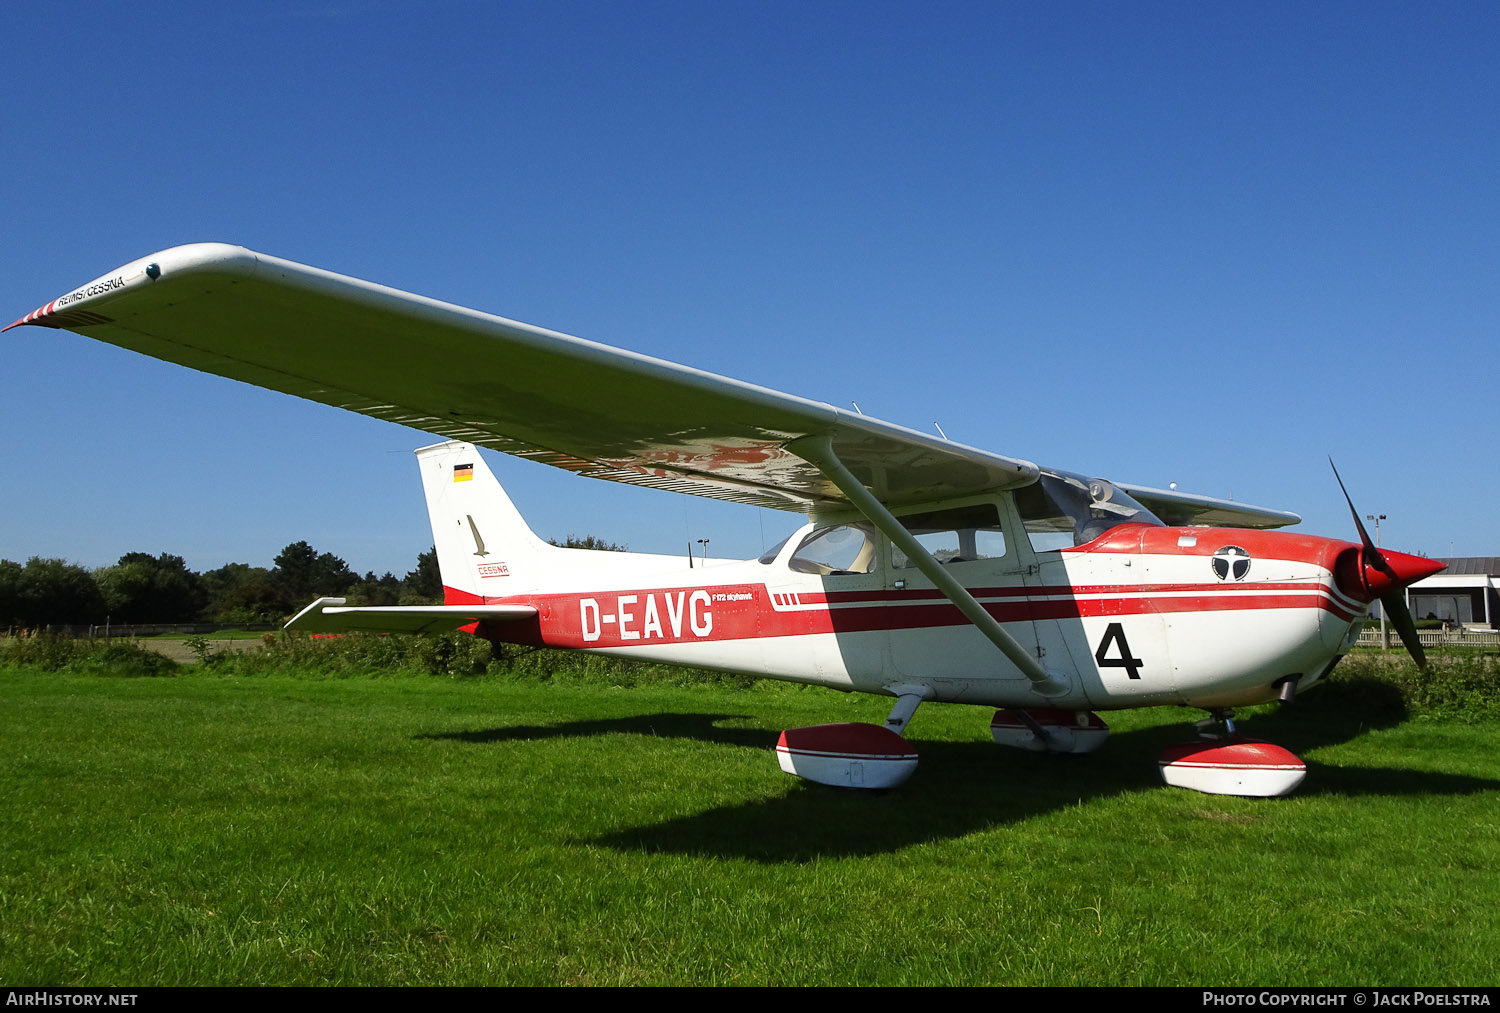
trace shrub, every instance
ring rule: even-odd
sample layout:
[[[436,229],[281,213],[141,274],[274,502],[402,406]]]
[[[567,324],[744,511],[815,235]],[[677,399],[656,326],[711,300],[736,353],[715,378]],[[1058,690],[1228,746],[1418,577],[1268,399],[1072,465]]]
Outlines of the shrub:
[[[302,634],[284,633],[264,635],[262,650],[242,653],[221,652],[205,659],[209,668],[225,674],[305,674],[344,678],[395,673],[422,674],[467,677],[486,673],[492,653],[488,642],[462,633],[431,636],[386,636],[359,633],[333,637],[312,638]]]
[[[120,640],[100,641],[70,638],[44,633],[10,639],[4,647],[0,647],[0,660],[15,665],[47,671],[59,671],[130,677],[152,677],[172,675],[179,671],[177,663],[132,641]]]
[[[499,659],[490,664],[491,673],[514,679],[625,687],[653,685],[684,686],[707,683],[733,685],[746,688],[761,680],[755,677],[707,669],[683,667],[611,656],[560,650],[519,647],[506,647]]]
[[[1357,650],[1344,657],[1325,685],[1312,691],[1321,695],[1356,694],[1367,707],[1373,694],[1386,694],[1389,705],[1402,707],[1410,714],[1449,718],[1472,722],[1500,717],[1500,656],[1464,649],[1429,651],[1427,671],[1422,671],[1404,651]]]

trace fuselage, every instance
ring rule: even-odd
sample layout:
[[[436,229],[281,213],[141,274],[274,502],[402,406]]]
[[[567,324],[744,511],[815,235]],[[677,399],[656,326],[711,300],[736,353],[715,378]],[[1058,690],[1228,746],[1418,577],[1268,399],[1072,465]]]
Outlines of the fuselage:
[[[841,568],[811,560],[804,548],[840,525],[824,520],[807,526],[759,561],[711,561],[690,569],[685,558],[559,549],[549,553],[527,589],[506,587],[505,577],[485,581],[484,602],[531,604],[538,610],[535,621],[487,625],[478,632],[497,640],[587,650],[876,693],[916,684],[928,688],[931,699],[1009,707],[1039,706],[1105,709],[1161,704],[1227,707],[1271,699],[1288,676],[1303,690],[1318,680],[1348,647],[1370,606],[1339,587],[1336,571],[1355,543],[1290,533],[1138,524],[1119,525],[1083,545],[1048,549],[1043,539],[1018,537],[976,559],[958,534],[946,566],[1015,640],[1067,683],[1065,695],[1042,699],[1020,671],[884,539],[874,537]],[[470,594],[449,589],[450,602],[472,601]]]

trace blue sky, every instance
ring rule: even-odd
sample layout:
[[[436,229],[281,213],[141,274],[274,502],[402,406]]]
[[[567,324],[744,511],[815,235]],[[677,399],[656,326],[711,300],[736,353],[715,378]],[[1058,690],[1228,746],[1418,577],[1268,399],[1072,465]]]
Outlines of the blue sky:
[[[1500,267],[1500,6],[1473,4],[673,3],[265,2],[234,7],[145,1],[129,5],[37,3],[7,7],[0,204],[0,308],[9,320],[133,258],[188,241],[232,243],[838,404],[1042,464],[1298,511],[1308,532],[1355,537],[1326,460],[1332,454],[1363,513],[1385,513],[1383,544],[1431,555],[1500,555],[1492,524],[1500,483],[1491,461]],[[128,551],[177,552],[198,570],[233,561],[262,565],[300,538],[362,570],[405,572],[430,541],[411,451],[428,436],[133,355],[63,332],[23,327],[0,336],[0,557],[59,556],[97,567]],[[797,517],[601,483],[493,455],[490,463],[540,534],[591,533],[649,551],[682,552],[686,540],[709,537],[714,555],[752,555],[796,526]]]

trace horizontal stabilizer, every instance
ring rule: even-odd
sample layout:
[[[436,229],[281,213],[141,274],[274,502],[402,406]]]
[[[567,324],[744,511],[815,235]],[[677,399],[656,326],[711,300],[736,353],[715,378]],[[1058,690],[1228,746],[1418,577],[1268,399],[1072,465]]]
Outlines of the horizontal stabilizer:
[[[533,606],[516,604],[500,605],[380,606],[345,607],[346,599],[326,597],[313,602],[287,624],[285,629],[311,633],[373,632],[378,633],[431,633],[452,631],[481,620],[517,620],[530,618],[538,614]]]

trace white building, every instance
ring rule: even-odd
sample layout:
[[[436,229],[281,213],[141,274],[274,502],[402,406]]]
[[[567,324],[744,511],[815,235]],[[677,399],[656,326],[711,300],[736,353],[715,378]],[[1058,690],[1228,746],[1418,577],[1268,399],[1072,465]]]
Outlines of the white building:
[[[1445,571],[1412,584],[1406,590],[1406,602],[1415,620],[1436,619],[1473,630],[1494,630],[1496,621],[1500,619],[1500,595],[1497,591],[1497,580],[1500,576],[1500,557],[1462,557],[1440,559],[1449,566]]]

